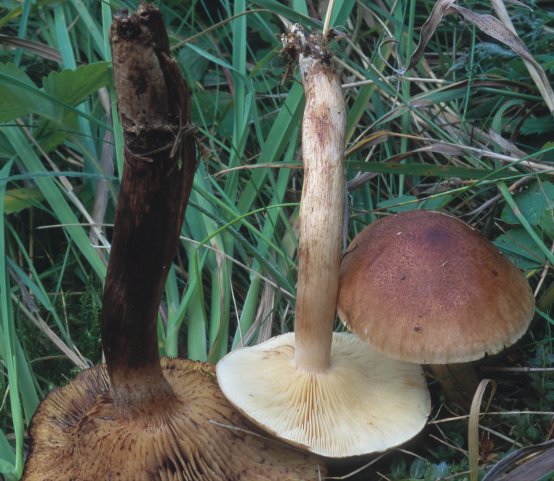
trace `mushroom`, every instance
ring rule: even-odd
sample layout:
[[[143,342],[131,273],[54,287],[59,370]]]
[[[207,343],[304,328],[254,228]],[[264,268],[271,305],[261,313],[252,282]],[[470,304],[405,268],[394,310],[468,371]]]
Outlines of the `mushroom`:
[[[125,166],[117,206],[114,232],[103,300],[101,334],[107,365],[90,368],[78,375],[69,385],[51,392],[38,408],[30,427],[31,447],[23,475],[24,481],[159,481],[166,480],[207,481],[237,479],[259,480],[317,480],[321,474],[318,460],[251,433],[251,425],[242,419],[218,389],[213,365],[177,359],[159,359],[156,332],[157,312],[169,266],[174,253],[196,166],[194,141],[190,125],[190,94],[177,65],[169,56],[168,41],[160,12],[153,7],[143,5],[131,17],[116,17],[111,31],[116,89],[125,136]]]
[[[534,298],[527,281],[521,272],[478,232],[454,217],[438,212],[419,210],[388,216],[370,225],[357,235],[347,249],[341,264],[338,309],[339,316],[348,329],[383,354],[408,362],[435,365],[435,373],[449,372],[454,378],[459,367],[451,364],[469,362],[497,352],[517,341],[527,330],[534,311]],[[472,389],[463,378],[458,378],[461,388]],[[451,365],[444,369],[438,365]]]
[[[349,333],[333,333],[335,316],[342,235],[344,187],[343,161],[345,137],[346,107],[339,78],[333,70],[325,38],[316,35],[306,36],[301,26],[293,25],[283,40],[285,51],[297,53],[306,99],[302,128],[302,151],[304,166],[304,180],[300,210],[299,244],[298,251],[299,260],[295,318],[295,332],[278,336],[256,346],[234,350],[217,364],[217,379],[224,394],[242,413],[267,431],[292,444],[327,457],[341,458],[383,451],[407,441],[423,428],[430,410],[429,395],[420,367],[381,356]]]

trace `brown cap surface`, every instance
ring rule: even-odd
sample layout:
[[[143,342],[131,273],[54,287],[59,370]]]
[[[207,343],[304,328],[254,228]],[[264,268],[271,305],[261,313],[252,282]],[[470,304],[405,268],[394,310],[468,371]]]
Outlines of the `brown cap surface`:
[[[341,264],[338,310],[342,322],[358,336],[383,353],[405,361],[434,364],[464,362],[482,358],[486,353],[493,354],[512,344],[524,334],[531,320],[534,310],[534,298],[525,276],[499,252],[496,247],[476,231],[458,219],[441,213],[428,211],[414,211],[386,217],[365,228],[350,244]]]
[[[269,480],[319,480],[319,462],[312,456],[294,451],[250,432],[252,428],[226,400],[216,384],[214,366],[209,364],[175,359],[161,359],[163,373],[177,397],[169,405],[151,406],[148,412],[132,412],[127,419],[114,407],[108,376],[104,366],[94,367],[83,372],[68,385],[49,394],[34,416],[30,430],[32,445],[23,476],[24,481],[151,481],[174,480],[188,481]]]
[[[325,372],[315,372],[298,369],[294,363],[295,333],[287,333],[255,346],[236,350],[223,358],[217,365],[218,382],[225,396],[246,416],[265,430],[294,445],[326,457],[341,458],[384,451],[410,440],[425,426],[430,409],[429,392],[420,366],[395,360],[380,354],[349,333],[333,333],[331,353],[331,367]]]

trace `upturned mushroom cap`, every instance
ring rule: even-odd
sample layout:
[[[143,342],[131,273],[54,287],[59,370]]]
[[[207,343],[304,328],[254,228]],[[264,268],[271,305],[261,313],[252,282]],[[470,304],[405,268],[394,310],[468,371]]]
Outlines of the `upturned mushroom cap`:
[[[349,329],[380,352],[404,361],[434,364],[468,362],[499,351],[517,341],[526,332],[534,311],[534,298],[525,276],[499,252],[496,247],[475,230],[456,218],[441,213],[428,211],[413,211],[396,215],[391,215],[368,226],[352,241],[345,254],[341,264],[338,310],[340,318]]]
[[[295,333],[288,333],[271,339],[259,345],[231,352],[217,364],[217,378],[223,393],[241,412],[265,430],[290,443],[324,456],[338,458],[380,452],[402,444],[417,434],[425,425],[430,409],[429,395],[420,366],[387,358],[370,349],[350,333],[334,333],[331,351],[331,368],[325,372],[309,372],[296,368],[294,360],[295,344]]]
[[[158,406],[150,406],[148,412],[133,412],[125,416],[115,407],[109,378],[104,365],[85,370],[68,385],[49,394],[33,418],[30,430],[33,443],[23,477],[24,481],[152,481],[173,480],[188,481],[269,480],[318,480],[320,472],[317,460],[312,456],[296,452],[251,432],[252,426],[246,423],[223,396],[217,385],[213,366],[209,364],[175,359],[162,359],[163,373],[176,396],[172,401]]]

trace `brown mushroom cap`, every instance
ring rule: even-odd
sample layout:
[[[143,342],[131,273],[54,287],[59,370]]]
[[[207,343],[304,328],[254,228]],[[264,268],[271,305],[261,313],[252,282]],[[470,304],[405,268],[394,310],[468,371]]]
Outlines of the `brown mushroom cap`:
[[[23,477],[25,481],[149,481],[176,480],[185,481],[269,480],[319,480],[320,470],[316,459],[312,456],[293,451],[273,441],[249,433],[252,429],[223,396],[217,385],[213,366],[206,363],[166,358],[161,360],[164,375],[176,395],[170,403],[150,407],[149,412],[121,413],[114,405],[109,378],[104,365],[85,370],[68,385],[52,392],[40,406],[32,421],[30,432],[33,443]]]
[[[496,247],[475,230],[456,218],[441,213],[428,211],[413,211],[386,217],[365,228],[349,245],[341,264],[338,310],[342,322],[358,336],[383,353],[405,361],[434,364],[466,362],[496,353],[518,340],[527,330],[534,311],[534,298],[525,276],[498,251]]]
[[[430,410],[429,392],[420,366],[387,357],[370,348],[350,333],[333,333],[330,369],[321,373],[296,368],[295,363],[295,333],[287,333],[254,346],[232,351],[217,364],[217,378],[223,393],[243,414],[265,430],[294,445],[326,457],[341,458],[381,452],[404,443],[416,435],[425,426]]]

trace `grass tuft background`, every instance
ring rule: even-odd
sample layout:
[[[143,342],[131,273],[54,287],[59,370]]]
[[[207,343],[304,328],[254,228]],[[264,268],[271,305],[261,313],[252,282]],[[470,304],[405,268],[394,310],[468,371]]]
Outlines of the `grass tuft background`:
[[[464,1],[346,0],[336,3],[331,24],[339,34],[333,45],[349,108],[346,168],[349,206],[345,243],[368,223],[387,213],[415,209],[440,209],[462,218],[487,236],[526,273],[537,297],[537,315],[530,331],[515,348],[477,364],[482,375],[496,380],[498,388],[487,415],[480,419],[479,451],[481,471],[517,448],[551,440],[554,430],[554,352],[552,334],[554,235],[554,102],[549,80],[554,70],[554,15],[549,2]],[[114,12],[137,7],[132,1],[67,0],[63,2],[4,0],[0,8],[0,277],[0,471],[7,480],[18,479],[27,447],[25,430],[40,399],[83,368],[101,361],[98,315],[121,166],[121,134],[113,101],[107,32]],[[281,56],[279,36],[284,30],[279,16],[320,30],[327,2],[312,0],[167,1],[159,4],[170,31],[172,49],[193,89],[200,164],[181,236],[179,252],[170,272],[159,317],[160,353],[216,362],[232,347],[256,342],[292,328],[296,272],[296,226],[302,176],[299,149],[303,94],[296,73]],[[368,467],[358,479],[414,480],[469,479],[467,420],[432,384],[434,407],[431,424],[417,440]]]

